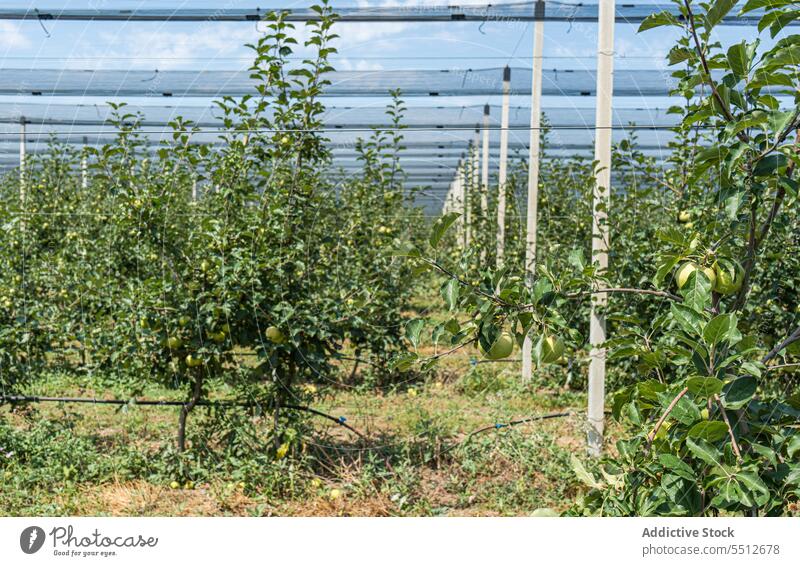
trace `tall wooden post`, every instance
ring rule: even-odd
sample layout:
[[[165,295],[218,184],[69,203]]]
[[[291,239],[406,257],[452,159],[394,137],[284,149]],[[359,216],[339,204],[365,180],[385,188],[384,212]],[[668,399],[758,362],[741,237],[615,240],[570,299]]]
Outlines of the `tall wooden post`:
[[[505,238],[506,204],[507,163],[508,155],[508,140],[510,89],[510,80],[511,72],[510,68],[506,66],[503,73],[503,93],[501,115],[500,150],[500,158],[498,178],[498,190],[497,213],[498,220],[497,233],[497,267],[502,266],[504,260]]]
[[[534,29],[532,67],[531,107],[529,144],[526,226],[526,250],[525,261],[526,283],[529,287],[533,285],[537,258],[536,254],[538,221],[538,194],[540,150],[542,56],[543,52],[544,10],[544,0],[538,0],[535,6],[536,19]],[[532,338],[527,333],[523,343],[522,362],[522,379],[526,382],[531,381],[533,364],[532,355]]]
[[[593,196],[593,219],[592,260],[597,266],[600,273],[607,271],[609,239],[607,218],[610,202],[611,168],[611,145],[612,139],[611,122],[613,87],[613,65],[615,0],[599,0],[596,106],[595,159],[597,166]],[[593,293],[590,320],[590,342],[591,346],[588,391],[588,450],[591,455],[599,456],[602,451],[604,426],[605,364],[606,352],[603,346],[606,340],[606,329],[604,311],[607,300],[606,293]]]

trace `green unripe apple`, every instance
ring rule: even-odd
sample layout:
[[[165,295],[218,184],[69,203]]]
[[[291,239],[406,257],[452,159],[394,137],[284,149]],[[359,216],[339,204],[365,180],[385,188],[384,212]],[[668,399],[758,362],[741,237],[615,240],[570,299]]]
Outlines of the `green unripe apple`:
[[[286,337],[282,331],[278,328],[274,326],[271,326],[266,329],[265,334],[268,340],[276,344],[282,344],[286,342]]]
[[[715,262],[714,269],[716,276],[716,282],[713,289],[720,294],[730,294],[738,292],[741,289],[744,277],[744,272],[740,264],[732,261],[730,262],[724,262],[729,265],[723,265]]]
[[[187,367],[193,368],[202,365],[203,361],[199,358],[191,354],[188,354],[185,359],[185,364],[186,362]]]
[[[684,210],[679,212],[678,217],[678,221],[681,223],[686,223],[690,221],[691,217],[691,215],[689,211]]]
[[[513,351],[514,343],[515,341],[513,336],[507,332],[502,332],[497,338],[488,351],[483,353],[486,359],[493,360],[497,360],[509,357]]]
[[[542,342],[541,357],[542,363],[554,363],[561,359],[565,350],[565,346],[563,341],[559,336],[546,336]]]
[[[182,341],[179,337],[173,336],[166,339],[166,345],[169,349],[174,350],[179,349],[182,345]]]
[[[676,273],[676,281],[679,288],[683,288],[688,281],[692,273],[694,273],[698,270],[701,270],[707,277],[710,281],[713,288],[716,282],[716,275],[713,269],[708,267],[700,267],[696,262],[686,262],[680,267]]]

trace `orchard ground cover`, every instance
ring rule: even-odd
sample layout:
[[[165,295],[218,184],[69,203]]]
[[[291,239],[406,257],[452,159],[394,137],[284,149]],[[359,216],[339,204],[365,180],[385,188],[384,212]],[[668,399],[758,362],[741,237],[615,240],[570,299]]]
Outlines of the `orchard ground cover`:
[[[25,457],[7,454],[0,486],[0,514],[9,515],[333,515],[525,515],[540,507],[565,511],[584,489],[571,470],[570,457],[581,452],[585,437],[582,414],[586,396],[578,392],[551,387],[541,380],[524,387],[519,384],[519,363],[472,364],[475,352],[464,352],[450,357],[435,376],[412,378],[410,382],[378,389],[352,383],[320,387],[313,406],[331,415],[342,416],[368,438],[362,441],[338,425],[319,419],[294,455],[276,461],[270,458],[218,461],[200,456],[176,466],[164,446],[174,427],[176,408],[94,405],[36,404],[5,415],[9,426],[0,439],[0,447],[31,451]],[[31,394],[110,398],[115,394],[100,380],[52,375],[27,392]],[[575,415],[483,432],[469,439],[468,432],[521,417],[574,410]],[[174,399],[174,391],[151,385],[141,395],[149,399]],[[222,443],[222,439],[211,434],[189,437],[189,452],[195,452],[199,443]],[[258,422],[254,428],[268,434],[272,425],[269,417],[241,416]],[[198,408],[197,428],[214,420]]]

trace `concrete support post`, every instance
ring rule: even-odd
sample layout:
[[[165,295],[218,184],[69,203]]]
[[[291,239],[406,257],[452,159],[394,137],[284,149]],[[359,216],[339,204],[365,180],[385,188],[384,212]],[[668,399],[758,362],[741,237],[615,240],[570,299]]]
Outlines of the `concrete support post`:
[[[531,108],[529,146],[526,224],[526,251],[525,260],[526,284],[532,287],[536,266],[536,255],[538,220],[538,194],[540,151],[541,103],[541,89],[544,19],[536,19],[534,26],[532,69]],[[533,361],[532,356],[532,338],[527,334],[523,343],[522,362],[522,378],[524,382],[529,382],[532,378]],[[540,9],[543,13],[544,2],[540,0],[536,3],[537,16]]]
[[[599,0],[596,107],[595,158],[597,168],[593,198],[593,223],[592,260],[598,267],[599,272],[605,272],[608,267],[609,239],[607,217],[610,203],[611,173],[611,119],[612,113],[615,0]],[[603,447],[606,350],[602,347],[606,340],[606,326],[603,312],[608,297],[603,293],[594,293],[592,297],[590,320],[590,342],[591,346],[588,391],[588,450],[591,455],[600,456]]]
[[[506,191],[507,175],[509,120],[510,86],[511,69],[506,65],[503,75],[503,93],[501,115],[500,150],[498,181],[497,219],[497,266],[501,267],[504,261],[505,241],[506,206]]]
[[[27,177],[26,146],[26,122],[23,116],[20,121],[20,134],[19,157],[19,173],[20,185],[19,192],[21,205],[24,207],[26,199]]]

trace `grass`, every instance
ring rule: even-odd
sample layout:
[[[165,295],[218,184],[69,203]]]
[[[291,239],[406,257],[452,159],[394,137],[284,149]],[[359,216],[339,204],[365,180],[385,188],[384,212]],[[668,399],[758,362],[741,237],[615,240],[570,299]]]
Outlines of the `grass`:
[[[466,350],[453,357],[436,377],[382,389],[323,387],[313,406],[333,415],[347,417],[347,422],[367,436],[366,443],[328,420],[312,418],[312,432],[284,459],[234,450],[203,450],[205,446],[221,445],[210,410],[197,410],[190,421],[191,450],[180,456],[173,448],[177,408],[41,403],[0,412],[0,508],[1,515],[145,515],[149,516],[302,515],[526,515],[543,506],[564,511],[581,489],[570,470],[569,455],[582,453],[585,433],[581,416],[585,402],[584,394],[519,383],[517,363],[471,364]],[[40,382],[33,393],[93,396],[100,390],[90,376],[76,382],[74,377],[53,376]],[[256,438],[271,427],[270,419],[233,410],[229,430],[248,431]],[[522,417],[564,410],[574,411],[576,415],[468,435],[481,427]],[[174,399],[175,393],[151,384],[142,394],[149,398]]]

